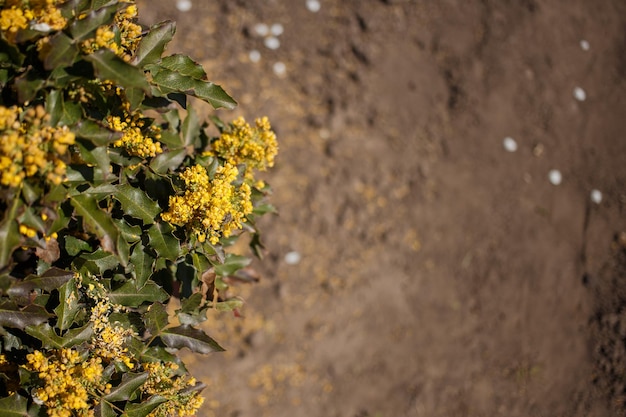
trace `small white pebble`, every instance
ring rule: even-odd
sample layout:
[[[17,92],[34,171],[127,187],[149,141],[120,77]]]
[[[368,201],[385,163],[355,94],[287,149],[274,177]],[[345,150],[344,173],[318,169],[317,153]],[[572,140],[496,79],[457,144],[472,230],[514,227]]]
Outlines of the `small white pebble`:
[[[600,204],[602,200],[602,196],[603,198],[601,191],[597,190],[598,189],[593,189],[590,194],[590,198],[592,202],[596,204]]]
[[[269,33],[269,28],[267,24],[263,23],[258,23],[254,26],[254,30],[257,35],[262,36],[267,36]]]
[[[557,185],[561,184],[562,180],[562,175],[560,171],[558,170],[554,169],[550,171],[549,172],[548,177],[551,184],[556,185]]]
[[[178,10],[182,12],[186,12],[190,10],[192,7],[192,2],[189,0],[177,0],[176,6]]]
[[[313,12],[317,12],[319,11],[321,7],[321,3],[317,0],[307,0],[306,2],[306,6],[309,11]]]
[[[284,32],[284,28],[282,24],[278,23],[274,23],[270,28],[270,33],[274,36],[279,36]]]
[[[270,49],[275,50],[279,48],[280,46],[280,42],[278,38],[271,36],[269,37],[267,37],[264,41],[265,46]]]
[[[517,142],[511,137],[505,137],[503,141],[503,146],[506,151],[511,152],[515,152],[518,148]]]
[[[286,71],[286,66],[284,63],[280,62],[277,62],[273,64],[273,70],[276,75],[281,76],[285,75]]]
[[[249,58],[251,62],[256,63],[260,61],[261,57],[261,53],[257,50],[253,50],[249,52]]]
[[[586,94],[584,90],[580,87],[575,87],[573,94],[576,100],[581,101],[581,102],[586,100]]]
[[[290,265],[294,265],[298,264],[301,260],[301,256],[299,252],[295,251],[291,251],[286,254],[284,258],[285,262]]]
[[[580,41],[580,46],[582,50],[587,51],[590,49],[590,45],[588,41],[583,39],[583,40]]]

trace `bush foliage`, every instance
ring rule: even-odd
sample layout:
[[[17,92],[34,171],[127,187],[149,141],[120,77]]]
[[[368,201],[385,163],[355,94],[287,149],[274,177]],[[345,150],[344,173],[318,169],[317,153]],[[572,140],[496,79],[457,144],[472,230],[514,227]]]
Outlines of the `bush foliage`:
[[[165,55],[166,46],[175,33],[175,24],[167,21],[146,29],[137,23],[137,8],[133,1],[79,0],[0,0],[0,416],[192,416],[202,403],[202,384],[196,382],[173,352],[185,347],[202,354],[222,350],[219,344],[199,328],[209,308],[237,309],[242,301],[225,298],[226,279],[250,263],[250,258],[230,253],[227,248],[244,232],[251,233],[250,246],[260,256],[261,242],[255,223],[259,216],[274,210],[265,200],[270,188],[254,176],[272,166],[277,149],[276,138],[266,117],[249,124],[241,117],[227,124],[212,116],[216,134],[211,137],[208,123],[200,119],[188,101],[191,96],[209,103],[215,108],[233,108],[237,103],[219,86],[209,81],[202,67],[184,54]],[[180,308],[170,315],[166,306],[171,297],[180,298]]]

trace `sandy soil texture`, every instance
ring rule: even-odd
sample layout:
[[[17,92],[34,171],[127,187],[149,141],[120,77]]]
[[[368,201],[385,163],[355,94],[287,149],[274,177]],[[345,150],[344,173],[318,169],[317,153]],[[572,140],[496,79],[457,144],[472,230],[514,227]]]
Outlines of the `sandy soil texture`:
[[[267,256],[253,265],[262,277],[257,285],[236,289],[247,302],[242,317],[212,315],[205,328],[229,350],[226,354],[187,358],[192,373],[209,384],[203,416],[237,417],[568,416],[604,417],[626,415],[626,133],[626,3],[621,0],[588,1],[584,0],[341,0],[193,0],[189,11],[178,11],[176,2],[138,1],[143,22],[177,20],[177,35],[168,52],[187,52],[205,66],[211,80],[222,85],[241,103],[235,112],[218,111],[221,118],[270,116],[282,148],[274,171],[267,174],[280,215],[263,220]]]

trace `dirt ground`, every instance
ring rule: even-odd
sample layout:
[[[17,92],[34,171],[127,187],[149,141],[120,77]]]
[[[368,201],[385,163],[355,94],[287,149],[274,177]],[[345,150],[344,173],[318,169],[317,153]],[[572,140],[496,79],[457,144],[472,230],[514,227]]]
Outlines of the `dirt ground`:
[[[205,65],[211,80],[221,85],[241,103],[235,112],[218,111],[221,118],[270,116],[282,147],[274,170],[265,176],[274,188],[273,201],[281,213],[262,222],[268,254],[254,265],[262,277],[259,284],[236,289],[247,300],[242,317],[212,316],[205,328],[229,350],[206,357],[186,356],[192,373],[208,384],[202,416],[241,417],[566,416],[626,416],[626,117],[626,3],[621,0],[440,0],[320,0],[317,13],[311,0],[193,0],[189,12],[178,11],[176,2],[141,1],[138,8],[146,24],[168,19],[178,21],[176,40],[167,51],[188,53]],[[509,153],[502,144],[505,137],[514,138],[517,150]],[[560,171],[562,182],[553,186],[548,172]],[[602,193],[599,205],[589,198],[594,188]],[[265,35],[263,23],[277,36]]]

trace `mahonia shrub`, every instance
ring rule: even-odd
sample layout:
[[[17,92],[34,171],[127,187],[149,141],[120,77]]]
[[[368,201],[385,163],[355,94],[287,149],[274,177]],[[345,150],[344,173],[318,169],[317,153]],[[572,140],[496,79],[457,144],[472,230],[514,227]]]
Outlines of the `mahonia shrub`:
[[[257,175],[273,166],[277,150],[276,137],[266,117],[250,124],[240,117],[227,124],[214,116],[203,122],[191,105],[191,100],[201,100],[217,108],[233,109],[237,103],[219,86],[209,81],[202,67],[186,55],[164,53],[176,30],[173,22],[163,22],[147,29],[139,25],[135,2],[116,0],[0,0],[0,415],[65,417],[76,416],[192,416],[200,409],[203,384],[193,379],[175,352],[183,347],[202,354],[224,350],[200,328],[209,309],[236,310],[243,301],[228,297],[228,277],[251,278],[245,268],[252,260],[227,249],[247,232],[252,254],[260,256],[262,247],[256,224],[259,216],[275,210],[266,200],[271,190]],[[172,298],[179,300],[177,310],[167,308]]]

